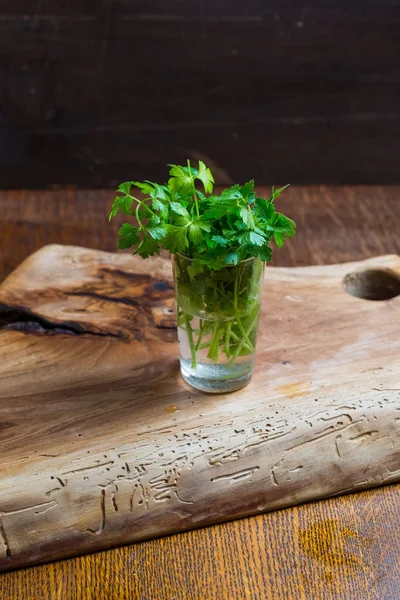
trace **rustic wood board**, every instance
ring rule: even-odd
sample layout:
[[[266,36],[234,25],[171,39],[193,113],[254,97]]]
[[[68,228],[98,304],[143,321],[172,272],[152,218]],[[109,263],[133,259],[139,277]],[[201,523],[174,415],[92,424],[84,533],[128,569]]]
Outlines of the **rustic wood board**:
[[[352,296],[342,286],[347,274],[347,289],[374,298],[399,294],[400,257],[388,256],[351,264],[291,269],[267,268],[257,364],[253,381],[244,389],[227,396],[209,396],[188,388],[179,376],[170,263],[162,258],[147,260],[73,247],[47,246],[29,258],[0,285],[0,565],[2,570],[111,546],[400,480],[400,297],[375,302]]]

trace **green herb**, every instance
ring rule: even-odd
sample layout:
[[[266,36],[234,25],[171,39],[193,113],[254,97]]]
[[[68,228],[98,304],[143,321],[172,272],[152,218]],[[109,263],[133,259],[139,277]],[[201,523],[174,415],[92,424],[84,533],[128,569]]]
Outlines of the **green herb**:
[[[198,352],[207,350],[208,359],[218,362],[221,350],[229,361],[253,353],[260,305],[260,290],[254,288],[258,276],[255,265],[270,261],[272,257],[271,241],[280,247],[288,237],[295,235],[295,222],[275,210],[274,202],[287,186],[272,191],[268,199],[256,197],[253,179],[242,186],[236,184],[217,195],[213,193],[214,178],[209,168],[200,160],[196,169],[188,161],[186,166],[170,165],[168,184],[162,185],[149,181],[139,182],[135,181],[122,183],[118,188],[110,213],[110,219],[121,211],[135,219],[135,224],[126,223],[119,229],[119,248],[129,248],[144,258],[157,254],[163,249],[175,254],[175,278],[177,286],[178,326],[187,330],[192,366],[196,366]],[[193,327],[194,317],[200,318],[199,326]],[[250,258],[256,258],[258,262],[243,263]]]

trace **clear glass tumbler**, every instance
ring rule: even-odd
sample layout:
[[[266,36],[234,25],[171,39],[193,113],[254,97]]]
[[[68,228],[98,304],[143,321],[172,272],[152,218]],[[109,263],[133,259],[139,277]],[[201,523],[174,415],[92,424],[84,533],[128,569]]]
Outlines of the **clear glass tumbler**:
[[[189,258],[176,254],[173,258],[173,265],[177,311],[178,338],[180,347],[180,366],[183,379],[192,386],[203,391],[214,393],[230,392],[245,386],[251,380],[254,364],[257,332],[260,310],[264,264],[259,258],[250,258],[234,266],[228,266],[218,271],[212,270],[205,266],[194,268]]]

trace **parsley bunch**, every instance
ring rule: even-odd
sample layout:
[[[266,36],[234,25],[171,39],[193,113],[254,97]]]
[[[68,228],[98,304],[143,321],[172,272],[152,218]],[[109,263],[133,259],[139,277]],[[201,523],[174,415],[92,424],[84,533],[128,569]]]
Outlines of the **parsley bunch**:
[[[185,344],[189,347],[188,361],[192,369],[196,369],[198,361],[219,363],[223,360],[239,369],[248,369],[251,361],[240,365],[240,359],[254,353],[260,307],[263,263],[271,261],[272,254],[271,243],[274,239],[277,246],[282,246],[287,236],[292,237],[295,233],[295,223],[275,210],[274,202],[285,188],[273,189],[270,197],[266,199],[256,196],[253,180],[242,186],[236,184],[217,195],[212,193],[214,180],[210,169],[200,160],[197,168],[191,167],[189,160],[186,166],[170,165],[170,178],[165,186],[149,181],[121,183],[110,212],[110,219],[120,211],[135,218],[137,224],[126,223],[119,229],[119,248],[133,248],[134,253],[146,258],[165,249],[175,255],[174,274],[176,289],[178,331],[181,344],[181,357]],[[131,188],[136,188],[141,194],[134,195]]]
[[[191,269],[193,275],[204,266],[213,270],[219,270],[228,265],[236,265],[250,257],[257,257],[268,263],[272,258],[271,240],[281,247],[287,236],[293,237],[295,233],[295,223],[275,210],[274,201],[287,186],[272,191],[271,196],[267,199],[256,197],[253,180],[242,186],[237,184],[222,191],[220,195],[212,195],[214,180],[211,172],[201,160],[197,168],[191,167],[189,160],[186,166],[170,165],[170,180],[164,185],[148,181],[141,182],[135,181],[122,183],[118,188],[119,195],[115,197],[110,214],[110,219],[120,211],[136,218],[137,225],[126,223],[119,229],[119,248],[133,248],[133,253],[145,258],[159,253],[162,248],[174,254],[182,254],[192,260]],[[144,196],[139,198],[131,188],[135,188]]]

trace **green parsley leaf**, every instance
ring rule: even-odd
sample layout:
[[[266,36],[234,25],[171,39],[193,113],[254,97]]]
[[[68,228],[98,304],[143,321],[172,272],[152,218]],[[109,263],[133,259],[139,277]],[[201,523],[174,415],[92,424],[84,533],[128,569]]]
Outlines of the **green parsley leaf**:
[[[240,190],[242,197],[246,200],[248,204],[252,204],[253,203],[255,199],[254,184],[254,180],[250,180],[250,181],[240,188]]]
[[[165,221],[168,217],[168,205],[164,202],[158,198],[154,198],[152,201],[152,208],[160,213],[160,217]]]
[[[295,230],[296,226],[292,220],[285,216],[281,214],[276,212],[269,221],[266,225],[266,228],[272,231],[277,232],[285,232],[292,236],[295,234]]]
[[[149,220],[146,226],[146,229],[150,228],[148,227],[153,227],[160,224],[161,222],[160,216],[156,215],[153,215]],[[147,215],[147,219],[148,217],[150,215]]]
[[[186,227],[181,227],[173,225],[169,225],[167,229],[167,234],[163,241],[163,245],[164,249],[168,250],[172,253],[176,253],[183,254],[189,245],[186,233]]]
[[[291,185],[289,184],[275,190],[273,186],[272,188],[272,193],[270,199],[272,201],[273,201],[280,196],[283,191],[288,187]]]
[[[166,186],[153,183],[152,186],[153,186],[153,190],[150,194],[150,195],[154,200],[154,198],[158,198],[160,200],[168,202],[171,198],[171,194],[169,188]],[[152,183],[147,181],[146,181],[146,183]]]
[[[133,201],[134,200],[132,196],[128,196],[116,196],[112,205],[111,210],[109,214],[109,221],[118,214],[119,210],[122,210],[125,214],[129,214],[130,212]]]
[[[135,253],[139,254],[143,258],[147,258],[155,254],[159,254],[159,246],[158,242],[149,235],[145,235],[140,243],[137,247]]]
[[[231,252],[227,254],[225,258],[225,261],[227,265],[237,265],[239,262],[239,256],[238,252]]]
[[[214,179],[212,174],[209,168],[207,168],[205,164],[201,161],[199,161],[199,167],[197,175],[196,174],[196,179],[200,180],[203,184],[205,192],[209,194],[212,193],[213,189]]]
[[[118,186],[117,190],[125,195],[130,195],[130,191],[133,184],[134,186],[134,182],[133,181],[129,181],[127,182],[122,183]]]
[[[249,234],[249,240],[251,244],[258,246],[261,246],[266,243],[264,242],[266,241],[264,237],[264,236],[261,235],[253,231],[252,230]]]
[[[254,221],[253,214],[250,208],[248,207],[242,207],[240,211],[240,215],[245,225],[251,229],[254,229],[255,226]]]
[[[211,225],[208,223],[204,221],[200,220],[196,220],[195,223],[205,232],[210,232],[211,230]]]
[[[224,190],[223,190],[221,194],[221,198],[228,200],[243,200],[243,196],[242,195],[240,185],[236,184]]]
[[[118,232],[119,238],[118,246],[122,249],[126,249],[131,247],[137,244],[140,240],[139,233],[139,229],[130,224],[126,223],[121,226]]]
[[[203,216],[207,220],[212,220],[219,219],[231,213],[237,214],[239,207],[236,199],[229,199],[221,197],[222,198],[214,197],[210,197],[214,199],[211,203],[209,197],[207,200],[208,207],[205,211]]]
[[[206,199],[206,197],[201,191],[197,190],[196,191],[198,197],[201,201],[205,201]]]
[[[228,246],[228,240],[227,240],[223,237],[219,235],[214,235],[213,237],[212,235],[212,240],[216,242],[217,244],[221,246],[226,247]]]
[[[273,215],[275,210],[273,202],[270,200],[266,200],[262,198],[256,198],[255,203],[256,213],[258,217],[267,222],[270,220]]]
[[[205,240],[206,246],[210,249],[214,249],[217,247],[218,243],[212,238],[206,238]]]
[[[201,243],[204,235],[204,233],[200,226],[196,223],[193,223],[189,226],[188,231],[188,237],[190,241],[191,242],[195,245],[197,245]]]
[[[143,194],[150,195],[153,193],[154,189],[153,185],[149,182],[140,182],[134,181],[136,182],[130,182],[134,185],[140,190]]]
[[[266,262],[270,262],[272,258],[272,251],[271,247],[267,244],[257,248],[258,255],[260,259]]]
[[[153,226],[149,226],[147,225],[146,229],[153,239],[159,241],[163,239],[167,234],[167,228],[164,226],[159,226],[155,225]]]
[[[168,180],[168,186],[171,191],[178,192],[181,196],[186,197],[191,196],[194,192],[194,183],[193,179],[195,174],[197,174],[196,170],[192,169],[190,175],[187,167],[176,165],[169,165],[171,168],[169,173],[172,177]]]
[[[173,212],[186,218],[189,219],[189,214],[185,207],[183,206],[178,202],[172,202],[171,201],[170,206]]]
[[[191,279],[193,279],[198,275],[204,273],[204,265],[200,264],[195,260],[194,260],[188,265],[187,270]]]

